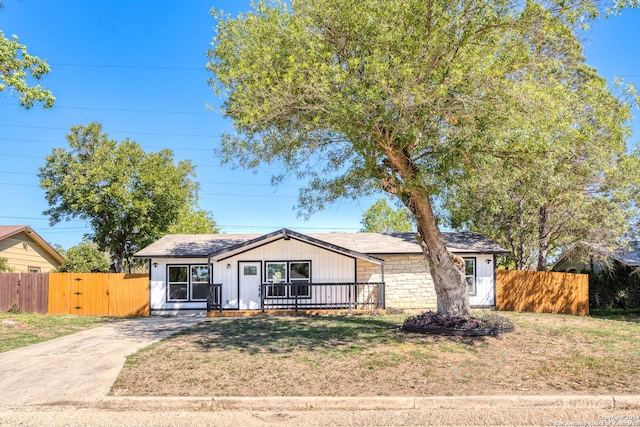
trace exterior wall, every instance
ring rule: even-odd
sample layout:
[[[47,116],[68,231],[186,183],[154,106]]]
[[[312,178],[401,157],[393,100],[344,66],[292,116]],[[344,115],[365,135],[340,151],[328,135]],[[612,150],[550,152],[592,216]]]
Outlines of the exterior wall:
[[[293,239],[287,240],[281,239],[273,242],[214,263],[213,270],[213,283],[222,283],[222,301],[224,309],[238,309],[239,299],[239,262],[261,262],[261,282],[265,282],[265,261],[311,261],[311,283],[355,282],[355,259]]]
[[[437,300],[433,280],[422,254],[413,255],[390,255],[376,256],[384,260],[385,302],[387,308],[406,309],[425,309],[435,310],[437,306]],[[491,307],[495,305],[495,284],[493,256],[480,254],[459,254],[464,258],[472,258],[476,260],[476,295],[470,295],[470,303],[472,307]],[[374,264],[359,260],[357,269],[358,275],[357,281],[370,282],[382,281],[379,267]]]
[[[613,262],[609,259],[595,256],[591,253],[589,253],[582,248],[578,246],[563,256],[561,260],[553,266],[553,270],[557,272],[565,272],[571,269],[575,269],[576,272],[592,272],[598,274],[604,270],[613,266]]]
[[[381,269],[379,265],[369,261],[353,258],[292,239],[287,241],[279,240],[229,258],[212,262],[213,271],[212,279],[213,283],[222,283],[222,301],[224,309],[239,309],[239,291],[238,286],[240,262],[261,262],[261,281],[265,282],[264,261],[311,261],[311,279],[312,283],[353,282],[382,282]],[[384,260],[385,304],[387,308],[436,310],[437,301],[432,278],[422,254],[375,256]],[[207,264],[207,258],[183,258],[179,259],[153,259],[151,269],[150,303],[152,314],[167,313],[188,310],[206,311],[206,302],[168,302],[166,279],[167,265],[194,264]],[[476,268],[476,295],[469,296],[472,307],[491,307],[495,305],[495,263],[492,255],[480,254],[459,254],[465,258],[474,258]]]
[[[355,259],[293,239],[287,240],[281,239],[229,258],[218,261],[212,261],[212,283],[222,283],[222,301],[224,309],[239,309],[239,262],[261,262],[261,281],[265,282],[265,261],[311,261],[311,283],[355,282],[356,278]],[[169,302],[167,286],[167,266],[172,265],[207,264],[207,258],[155,258],[151,260],[150,287],[150,306],[152,314],[167,314],[194,310],[199,312],[206,310],[206,302]],[[379,273],[380,267],[372,263]]]
[[[12,272],[21,273],[28,273],[30,267],[39,269],[41,273],[46,273],[56,269],[60,264],[42,247],[24,233],[19,233],[15,235],[7,238],[0,241],[0,258],[8,259],[6,264],[12,269]]]
[[[386,308],[409,309],[436,309],[436,296],[432,279],[422,255],[385,255],[376,257],[384,259],[385,302]],[[369,263],[358,262],[358,281],[369,282],[382,281],[379,267]]]
[[[496,305],[495,292],[495,261],[492,255],[482,255],[478,254],[472,255],[459,255],[465,258],[474,258],[476,261],[476,295],[470,295],[470,303],[472,307],[492,307]]]
[[[150,273],[150,306],[151,314],[174,314],[183,311],[187,311],[206,312],[206,302],[168,302],[167,275],[167,266],[172,265],[207,264],[207,258],[183,258],[179,259],[167,258],[156,258],[151,260]]]

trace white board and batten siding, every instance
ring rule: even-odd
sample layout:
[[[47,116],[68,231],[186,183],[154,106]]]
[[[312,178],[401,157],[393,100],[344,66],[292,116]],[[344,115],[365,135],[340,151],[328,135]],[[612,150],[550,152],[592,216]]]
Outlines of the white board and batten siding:
[[[306,261],[310,262],[311,283],[356,282],[355,258],[293,239],[288,240],[280,239],[225,259],[212,260],[213,271],[212,282],[222,284],[222,301],[223,309],[261,309],[254,304],[244,303],[242,297],[242,293],[239,289],[240,266],[250,262],[259,263],[260,281],[265,282],[266,278],[264,269],[266,262],[279,262]],[[169,265],[206,265],[207,258],[153,258],[151,268],[151,310],[156,313],[186,310],[206,310],[206,301],[190,302],[186,301],[174,302],[168,300],[167,275]],[[153,263],[158,263],[154,268]]]

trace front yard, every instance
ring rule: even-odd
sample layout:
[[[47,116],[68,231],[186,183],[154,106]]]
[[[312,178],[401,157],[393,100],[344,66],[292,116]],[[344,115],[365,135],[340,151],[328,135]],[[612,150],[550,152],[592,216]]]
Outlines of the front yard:
[[[407,315],[311,317],[266,317],[231,319],[213,319],[130,356],[111,390],[114,395],[235,396],[368,396],[385,395],[396,396],[526,394],[640,394],[640,326],[636,318],[622,317],[617,320],[544,314],[498,313],[511,319],[516,325],[515,331],[496,337],[472,338],[432,336],[406,333],[398,329]]]

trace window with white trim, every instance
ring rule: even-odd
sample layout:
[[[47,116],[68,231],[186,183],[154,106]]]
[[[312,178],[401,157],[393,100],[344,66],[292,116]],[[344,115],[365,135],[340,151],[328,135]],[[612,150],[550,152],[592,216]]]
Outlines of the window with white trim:
[[[310,298],[311,294],[311,290],[309,285],[310,281],[311,264],[310,261],[271,261],[265,263],[267,290],[266,295],[269,297],[296,298]],[[291,283],[289,294],[287,294],[287,283]]]
[[[289,262],[289,275],[292,286],[291,288],[292,296],[307,298],[310,298],[310,262],[306,261],[302,262]]]
[[[468,288],[468,292],[470,296],[475,296],[477,291],[476,286],[476,258],[464,258],[465,264],[465,277],[467,282]]]
[[[266,281],[269,285],[267,287],[267,297],[286,297],[286,286],[278,284],[280,283],[287,283],[287,262],[266,262]]]
[[[209,281],[209,266],[199,264],[197,265],[169,265],[167,268],[168,301],[206,301],[206,297],[207,285]]]

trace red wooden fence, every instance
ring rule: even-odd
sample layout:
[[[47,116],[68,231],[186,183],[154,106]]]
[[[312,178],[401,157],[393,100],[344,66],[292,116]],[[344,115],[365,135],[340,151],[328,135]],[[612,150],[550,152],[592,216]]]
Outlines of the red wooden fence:
[[[47,273],[0,273],[0,312],[5,312],[11,309],[16,309],[22,312],[29,312],[46,314],[48,310],[48,298],[49,292],[48,279],[49,277]]]

